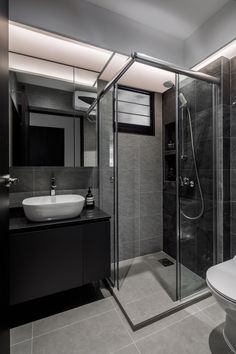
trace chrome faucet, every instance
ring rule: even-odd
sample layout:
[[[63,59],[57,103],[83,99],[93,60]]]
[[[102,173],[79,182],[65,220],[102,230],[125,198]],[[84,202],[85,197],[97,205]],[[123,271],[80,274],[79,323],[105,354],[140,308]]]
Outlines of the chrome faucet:
[[[55,196],[56,194],[56,186],[57,188],[56,183],[56,179],[57,178],[53,177],[51,179],[51,187],[50,194],[51,196]]]

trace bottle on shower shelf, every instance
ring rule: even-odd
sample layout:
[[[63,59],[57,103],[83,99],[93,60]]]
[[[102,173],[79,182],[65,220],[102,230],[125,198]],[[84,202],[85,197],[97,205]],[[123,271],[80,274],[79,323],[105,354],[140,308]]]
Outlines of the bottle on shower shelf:
[[[174,150],[175,148],[175,144],[171,139],[167,145],[169,151],[170,150]]]
[[[176,177],[174,172],[174,168],[172,167],[170,167],[167,177],[168,181],[175,181]]]

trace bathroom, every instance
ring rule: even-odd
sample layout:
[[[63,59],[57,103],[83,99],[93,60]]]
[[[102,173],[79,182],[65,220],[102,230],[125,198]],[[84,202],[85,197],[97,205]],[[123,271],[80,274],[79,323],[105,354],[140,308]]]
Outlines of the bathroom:
[[[236,35],[230,26],[236,14],[235,1],[219,1],[218,10],[213,11],[210,0],[205,5],[206,16],[198,14],[199,24],[192,22],[192,36],[186,23],[178,16],[178,37],[173,36],[170,28],[158,35],[141,15],[143,8],[153,21],[151,6],[161,16],[161,4],[140,4],[134,21],[124,14],[123,9],[99,0],[69,2],[67,8],[62,0],[56,10],[52,3],[21,0],[17,3],[9,2],[9,23],[5,24],[8,76],[1,83],[9,88],[1,102],[6,119],[1,128],[10,139],[1,139],[1,151],[7,153],[0,166],[4,186],[1,190],[2,217],[1,226],[8,238],[2,236],[2,281],[7,290],[1,298],[2,319],[1,352],[5,354],[68,353],[233,353],[236,349],[234,334],[236,290],[234,286],[235,268],[234,256],[236,251],[234,177],[235,146],[236,56]],[[219,21],[225,25],[227,17],[229,25],[219,37]],[[89,17],[93,24],[91,32],[83,18]],[[192,2],[189,11],[194,20],[194,6]],[[204,43],[204,30],[209,36]],[[183,10],[183,1],[178,2]]]

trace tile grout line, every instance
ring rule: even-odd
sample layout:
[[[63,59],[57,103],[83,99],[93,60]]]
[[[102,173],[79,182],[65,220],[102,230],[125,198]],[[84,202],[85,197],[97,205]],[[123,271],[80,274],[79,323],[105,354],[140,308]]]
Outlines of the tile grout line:
[[[144,339],[160,332],[167,329],[172,326],[176,325],[176,324],[181,322],[186,319],[192,316],[194,316],[194,314],[187,314],[187,315],[179,320],[176,321],[170,324],[158,329],[158,330],[153,331],[153,332],[146,335],[136,340],[136,342],[138,342]],[[195,314],[199,312],[199,311],[195,313]]]
[[[131,345],[133,345],[133,343],[129,343],[131,344],[128,344],[124,346],[117,350],[111,352],[108,354],[114,354],[118,353],[122,350],[129,347]]]
[[[31,354],[33,354],[33,323],[32,321],[31,332]]]
[[[215,326],[214,320],[206,313],[203,311],[206,309],[208,308],[206,308],[200,311],[203,316],[204,317],[209,320],[212,325]],[[208,325],[210,328],[211,326],[211,325],[207,323],[205,324]]]
[[[91,319],[110,312],[115,311],[115,308],[111,308],[113,309],[108,310],[92,316],[90,316],[81,320],[75,321],[69,324],[57,328],[43,333],[38,335],[36,335],[32,338],[38,338],[55,332],[74,325]]]
[[[22,341],[20,341],[11,345],[10,346],[10,347],[14,347],[21,344],[28,342],[32,341],[31,340],[31,338],[27,339],[26,339]]]
[[[132,342],[131,344],[133,344],[137,350],[139,354],[141,354],[141,353],[136,344],[134,340],[126,327],[120,314],[117,310],[117,308],[115,308],[115,310],[117,314],[120,319],[123,326],[126,332],[130,338]],[[124,348],[120,348],[120,350],[122,349]]]
[[[134,300],[128,302],[124,304],[126,306],[132,304],[136,303],[134,302],[139,302],[139,301],[147,298],[156,294],[160,293],[163,289],[160,287],[160,290],[153,292],[148,295],[146,295],[142,297],[140,297]],[[167,296],[169,297],[168,293]],[[171,298],[170,299],[171,301]],[[172,302],[171,303],[172,305]]]

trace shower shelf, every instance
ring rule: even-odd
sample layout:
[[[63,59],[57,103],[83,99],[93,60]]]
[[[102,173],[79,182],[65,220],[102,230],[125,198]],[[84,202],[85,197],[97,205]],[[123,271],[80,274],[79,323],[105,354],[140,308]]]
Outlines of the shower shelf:
[[[176,154],[176,150],[166,150],[165,153],[166,156],[171,155],[175,155]]]

